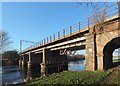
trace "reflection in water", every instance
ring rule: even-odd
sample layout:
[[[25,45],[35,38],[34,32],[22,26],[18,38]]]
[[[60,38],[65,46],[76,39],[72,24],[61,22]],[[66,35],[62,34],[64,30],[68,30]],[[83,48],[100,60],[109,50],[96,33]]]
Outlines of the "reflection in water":
[[[84,70],[85,68],[85,60],[76,60],[78,61],[70,62],[68,64],[68,70]]]
[[[4,67],[0,67],[1,70],[2,68],[2,72],[0,69],[0,73],[2,76],[2,84],[8,84],[6,83],[11,84],[21,83],[34,78],[39,77],[40,77],[40,68],[33,69],[31,70],[27,70],[27,68],[23,70],[20,70],[19,66],[2,66]],[[79,61],[69,62],[68,65],[68,70],[84,70],[85,68],[85,60],[77,60]],[[51,67],[50,69],[52,70]]]
[[[2,69],[2,84],[7,84],[7,83],[11,84],[15,83],[13,84],[17,83],[21,83],[22,82],[21,73],[18,67],[19,66],[3,66]]]

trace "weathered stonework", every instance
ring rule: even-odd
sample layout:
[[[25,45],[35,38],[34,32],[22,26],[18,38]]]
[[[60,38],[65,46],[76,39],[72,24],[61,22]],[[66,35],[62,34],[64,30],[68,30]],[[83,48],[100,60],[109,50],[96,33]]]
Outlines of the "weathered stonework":
[[[109,24],[106,24],[104,29],[101,31],[93,33],[95,32],[91,32],[87,35],[86,36],[86,70],[95,70],[95,68],[97,68],[99,70],[103,70],[108,68],[111,67],[112,63],[112,54],[115,49],[118,48],[119,44],[115,43],[116,41],[115,42],[112,40],[117,39],[115,40],[120,41],[119,39],[120,35],[119,32],[120,34],[120,29],[118,20],[116,21],[109,22]],[[96,30],[91,30],[94,31]],[[97,61],[97,65],[96,63]],[[97,67],[95,67],[96,65]],[[116,46],[118,47],[115,47]]]
[[[94,60],[95,56],[95,53],[94,48],[95,50],[94,44],[95,46],[94,38],[94,34],[88,34],[86,37],[86,57],[85,55],[86,59],[86,70],[94,70],[95,68],[95,58]]]

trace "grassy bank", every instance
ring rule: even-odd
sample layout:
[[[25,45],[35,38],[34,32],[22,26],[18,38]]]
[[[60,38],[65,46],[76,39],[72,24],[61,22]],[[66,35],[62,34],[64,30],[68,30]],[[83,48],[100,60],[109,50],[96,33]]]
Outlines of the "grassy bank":
[[[113,62],[120,62],[120,59],[114,59]]]
[[[112,71],[110,70],[106,71],[105,72],[103,71],[80,71],[82,72],[78,71],[65,71],[63,72],[50,75],[49,76],[41,77],[40,78],[36,80],[32,80],[29,82],[22,85],[20,86],[34,86],[32,85],[37,86],[39,86],[41,84],[97,84],[101,83],[104,79],[110,75]]]

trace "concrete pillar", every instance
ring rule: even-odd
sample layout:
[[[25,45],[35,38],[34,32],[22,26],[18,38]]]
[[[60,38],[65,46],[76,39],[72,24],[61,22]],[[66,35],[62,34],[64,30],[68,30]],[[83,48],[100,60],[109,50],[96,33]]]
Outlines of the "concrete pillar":
[[[41,76],[46,76],[47,72],[46,63],[42,63],[40,64],[41,66]]]
[[[60,52],[58,51],[51,51],[48,49],[43,48],[42,62],[40,65],[41,65],[41,75],[44,76],[48,74],[48,73],[53,74],[51,73],[58,72],[63,70],[67,70],[67,66],[65,66],[65,61],[67,61],[67,56],[65,55],[60,55]],[[60,70],[59,68],[60,66]]]
[[[29,58],[27,64],[27,69],[30,70],[31,68],[32,61],[31,63],[32,59],[32,53],[29,52]]]
[[[41,66],[41,76],[45,76],[47,74],[46,61],[47,50],[44,48],[43,47],[43,51],[42,55],[43,53],[42,58],[42,63],[40,64]]]
[[[21,63],[22,69],[24,69],[25,65],[25,54],[24,56],[23,54]]]
[[[86,37],[86,57],[85,55],[86,63],[86,70],[91,70],[93,71],[98,68],[95,67],[97,67],[96,60],[96,49],[95,38],[95,34],[87,34]]]
[[[32,75],[31,70],[32,72],[31,67],[31,63],[28,63],[28,67],[27,74],[27,80],[31,80],[32,79]]]
[[[23,55],[20,55],[19,64],[20,69],[22,65],[22,59]]]

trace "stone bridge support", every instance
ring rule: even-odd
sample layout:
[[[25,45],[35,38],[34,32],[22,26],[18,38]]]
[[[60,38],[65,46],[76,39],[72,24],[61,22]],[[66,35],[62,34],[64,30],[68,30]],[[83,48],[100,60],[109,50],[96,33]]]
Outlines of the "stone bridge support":
[[[29,55],[25,54],[23,56],[22,54],[21,60],[22,58],[21,64],[22,62],[22,68],[23,70],[27,68],[28,56]]]
[[[112,55],[115,49],[120,48],[120,26],[119,28],[120,23],[118,21],[120,20],[116,20],[112,21],[108,23],[106,23],[103,30],[101,31],[100,32],[98,28],[94,28],[96,29],[92,31],[94,32],[89,32],[86,36],[86,70],[102,70],[110,68],[112,65],[112,57],[113,57]]]
[[[86,57],[85,55],[86,63],[86,69],[89,70],[95,70],[97,66],[96,61],[96,45],[95,38],[95,34],[88,34],[86,37]]]
[[[40,65],[41,65],[41,72],[42,76],[44,76],[48,74],[46,73],[58,72],[62,70],[63,69],[63,70],[67,70],[67,67],[62,68],[64,67],[62,66],[64,66],[66,61],[67,61],[67,56],[65,55],[60,55],[59,51],[51,51],[48,49],[43,48],[43,52],[42,55],[43,53],[42,62]],[[62,69],[59,69],[60,68]]]
[[[39,67],[39,64],[42,62],[42,54],[41,53],[37,53],[37,54],[36,53],[29,52],[28,57],[29,57],[27,64],[28,64],[28,69],[31,69],[31,66],[33,70],[35,67]],[[34,66],[36,66],[34,67]],[[33,66],[33,67],[32,66]]]

